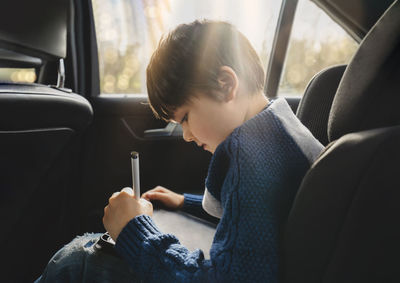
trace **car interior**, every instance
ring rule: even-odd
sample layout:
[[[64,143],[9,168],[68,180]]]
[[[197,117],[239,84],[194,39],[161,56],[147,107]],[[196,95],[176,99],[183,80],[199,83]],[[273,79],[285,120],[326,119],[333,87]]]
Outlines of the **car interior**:
[[[2,217],[2,282],[31,282],[39,276],[53,254],[76,236],[88,232],[105,232],[102,223],[103,209],[112,193],[131,184],[130,155],[132,149],[141,153],[140,169],[142,193],[160,184],[177,192],[202,193],[211,155],[192,144],[184,142],[180,126],[156,119],[149,106],[146,94],[126,95],[101,95],[98,50],[92,0],[6,0],[0,12],[0,68],[32,68],[38,78],[33,82],[0,81],[0,210]],[[331,66],[315,74],[300,97],[286,97],[298,117],[326,148],[306,174],[296,196],[281,236],[282,261],[280,275],[280,282],[400,282],[400,229],[397,221],[400,214],[400,181],[398,174],[400,131],[400,2],[391,0],[311,0],[315,4],[345,30],[359,45],[349,63]],[[298,0],[282,0],[267,69],[265,91],[267,98],[276,99]]]

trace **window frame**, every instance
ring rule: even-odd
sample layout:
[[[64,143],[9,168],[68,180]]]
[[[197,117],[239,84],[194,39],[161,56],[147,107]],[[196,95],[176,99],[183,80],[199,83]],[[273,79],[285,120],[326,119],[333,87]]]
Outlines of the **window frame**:
[[[272,99],[277,97],[281,76],[285,62],[287,51],[289,45],[290,37],[295,16],[297,8],[298,0],[282,0],[282,3],[279,15],[272,45],[271,54],[270,58],[266,72],[266,83],[264,89],[264,91],[267,97]]]

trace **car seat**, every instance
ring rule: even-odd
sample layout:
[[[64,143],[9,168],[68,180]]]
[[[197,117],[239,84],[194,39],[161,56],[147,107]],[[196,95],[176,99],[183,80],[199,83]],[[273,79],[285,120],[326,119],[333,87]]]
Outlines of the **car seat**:
[[[74,223],[71,216],[72,198],[79,193],[79,176],[82,136],[92,119],[93,113],[91,105],[85,98],[63,87],[64,76],[63,61],[60,61],[58,84],[54,86],[30,83],[0,82],[0,213],[2,217],[2,232],[0,236],[2,260],[2,272],[0,282],[31,282],[42,270],[53,253],[72,237]],[[0,13],[0,23],[8,22],[0,25],[0,68],[34,68],[38,70],[48,63],[57,64],[66,54],[67,15],[70,1],[42,1],[40,6],[34,1],[10,1]],[[50,19],[55,22],[42,23]]]
[[[283,233],[282,282],[400,282],[400,228],[398,224],[400,193],[399,163],[400,159],[400,110],[400,3],[396,0],[368,33],[347,68],[334,99],[328,122],[328,135],[330,143],[305,176],[296,197]]]

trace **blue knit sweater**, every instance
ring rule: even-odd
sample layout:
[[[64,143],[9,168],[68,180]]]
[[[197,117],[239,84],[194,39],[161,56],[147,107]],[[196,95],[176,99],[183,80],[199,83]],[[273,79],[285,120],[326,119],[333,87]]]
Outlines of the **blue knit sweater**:
[[[223,211],[210,252],[210,260],[205,260],[202,251],[198,250],[191,252],[181,245],[176,237],[170,234],[165,234],[160,231],[149,216],[141,215],[130,221],[117,238],[116,249],[143,278],[147,282],[277,282],[279,255],[278,243],[281,226],[286,218],[297,190],[304,175],[323,147],[296,118],[283,98],[270,103],[266,109],[239,127],[222,143],[217,148],[210,163],[206,186],[213,197],[220,202]],[[198,207],[200,199],[190,198],[193,208]]]

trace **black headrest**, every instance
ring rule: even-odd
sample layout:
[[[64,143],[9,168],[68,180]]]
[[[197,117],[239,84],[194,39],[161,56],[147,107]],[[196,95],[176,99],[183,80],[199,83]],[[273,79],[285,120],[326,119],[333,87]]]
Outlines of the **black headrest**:
[[[396,125],[400,124],[400,113],[399,109],[400,105],[400,4],[397,0],[391,6],[374,26],[361,43],[358,50],[348,66],[344,74],[333,102],[332,108],[330,113],[328,127],[328,134],[330,141],[335,140],[348,133],[388,126]]]
[[[18,53],[48,60],[52,60],[66,57],[66,49],[68,20],[70,7],[70,0],[2,0],[0,12],[0,48]]]
[[[327,127],[329,115],[333,100],[346,67],[346,65],[338,65],[327,68],[321,71],[314,76],[309,83],[302,98],[298,107],[296,115],[300,120],[323,145],[327,145],[329,142],[328,140]]]

